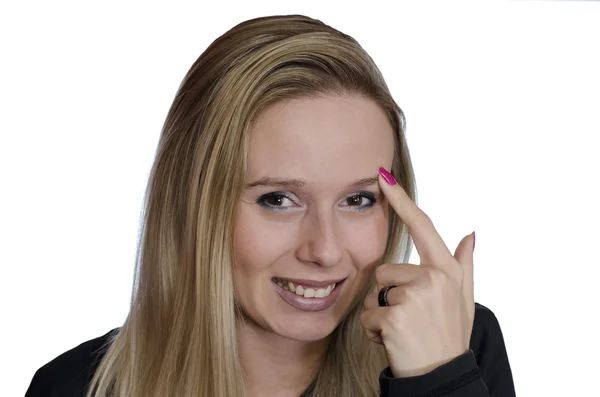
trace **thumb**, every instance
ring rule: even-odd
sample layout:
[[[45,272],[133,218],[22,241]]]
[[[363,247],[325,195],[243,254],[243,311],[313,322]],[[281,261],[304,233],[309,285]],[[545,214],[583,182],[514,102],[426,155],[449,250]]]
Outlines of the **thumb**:
[[[475,242],[475,231],[462,239],[455,251],[454,257],[464,266],[467,265],[473,266],[473,257]]]
[[[462,239],[457,248],[454,255],[455,259],[462,265],[464,273],[463,274],[463,296],[465,301],[469,323],[472,332],[472,328],[474,319],[475,306],[474,293],[474,260],[473,256],[475,243],[475,231]],[[470,338],[470,333],[469,334],[469,340]]]

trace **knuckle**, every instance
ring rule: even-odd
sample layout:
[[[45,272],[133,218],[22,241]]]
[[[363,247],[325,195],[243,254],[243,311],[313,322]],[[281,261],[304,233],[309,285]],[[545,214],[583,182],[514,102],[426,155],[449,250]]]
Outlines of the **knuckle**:
[[[387,269],[388,264],[385,263],[378,266],[375,271],[375,276],[376,282],[381,284],[382,281],[385,273]]]
[[[369,330],[366,330],[366,334],[368,339],[372,341],[374,341],[376,340],[378,336],[379,335],[374,332]]]
[[[444,285],[447,280],[447,275],[441,270],[437,268],[433,267],[427,267],[424,271],[424,278],[430,283],[434,285]]]
[[[369,300],[370,300],[372,295],[368,295],[363,301],[363,308],[364,310],[368,310],[369,304]]]
[[[401,286],[400,286],[393,289],[389,292],[394,294],[398,301],[402,302],[407,300],[407,298],[410,298],[410,290],[413,286],[409,284]]]
[[[406,321],[406,314],[401,306],[396,305],[391,307],[386,320],[388,327],[392,329],[397,331],[403,328]]]
[[[361,325],[361,326],[366,327],[366,322],[365,318],[366,316],[366,312],[365,312],[361,313],[361,314],[359,318],[359,321]]]
[[[408,285],[403,289],[402,293],[406,302],[418,302],[421,298],[421,292],[419,288],[415,285]]]
[[[434,283],[437,276],[435,273],[435,270],[437,269],[430,267],[426,267],[423,271],[423,278],[427,281],[431,283]]]

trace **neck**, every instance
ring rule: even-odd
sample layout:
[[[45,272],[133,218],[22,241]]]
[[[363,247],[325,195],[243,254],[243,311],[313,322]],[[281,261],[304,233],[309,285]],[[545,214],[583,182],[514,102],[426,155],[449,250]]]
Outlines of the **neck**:
[[[259,326],[245,315],[243,319],[237,319],[238,350],[239,358],[243,371],[247,396],[252,397],[272,396],[283,397],[298,397],[312,382],[316,378],[322,358],[329,342],[329,338],[323,340],[312,342],[297,341],[284,338]]]

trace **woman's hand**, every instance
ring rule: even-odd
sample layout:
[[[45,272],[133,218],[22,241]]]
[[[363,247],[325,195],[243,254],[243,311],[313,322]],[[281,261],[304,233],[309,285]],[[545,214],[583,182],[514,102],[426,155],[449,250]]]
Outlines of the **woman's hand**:
[[[378,293],[370,294],[364,301],[365,310],[361,317],[361,323],[370,339],[385,346],[389,364],[394,377],[418,376],[429,372],[468,351],[473,324],[475,310],[473,276],[473,253],[475,235],[471,234],[462,239],[453,256],[448,249],[429,218],[407,195],[404,190],[385,169],[380,169],[379,184],[390,205],[408,227],[421,260],[421,265],[405,264],[383,264],[376,269],[376,279],[378,290],[386,286],[397,286],[389,290],[387,297],[389,306],[379,307]]]

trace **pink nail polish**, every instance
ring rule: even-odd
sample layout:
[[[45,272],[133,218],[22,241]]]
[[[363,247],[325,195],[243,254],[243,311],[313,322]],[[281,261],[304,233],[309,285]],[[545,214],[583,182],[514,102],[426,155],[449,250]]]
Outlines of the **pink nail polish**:
[[[381,167],[379,169],[380,176],[381,175],[389,185],[394,185],[396,184],[396,180],[395,179],[385,168]]]
[[[476,236],[475,231],[471,234],[473,234],[473,241],[474,239],[473,244],[473,252],[475,248],[475,246]]]

